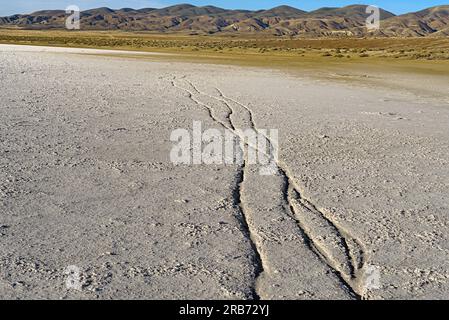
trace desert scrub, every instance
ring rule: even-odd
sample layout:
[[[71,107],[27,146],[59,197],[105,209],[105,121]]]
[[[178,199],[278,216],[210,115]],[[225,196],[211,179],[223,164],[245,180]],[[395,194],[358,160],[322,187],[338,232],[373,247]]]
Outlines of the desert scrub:
[[[370,57],[383,57],[392,59],[399,54],[404,59],[425,59],[447,60],[449,53],[449,38],[429,39],[330,39],[279,39],[263,37],[251,38],[222,37],[198,35],[154,34],[110,31],[106,32],[85,31],[79,32],[71,32],[60,30],[50,30],[43,32],[31,30],[0,30],[0,42],[7,43],[49,45],[79,47],[110,48],[148,50],[163,49],[169,51],[176,51],[190,50],[195,47],[202,51],[210,51],[223,50],[227,52],[232,48],[238,49],[243,53],[282,53],[287,52],[298,57],[305,54],[328,57],[333,56],[338,58],[340,54],[346,56],[357,57],[368,53]]]

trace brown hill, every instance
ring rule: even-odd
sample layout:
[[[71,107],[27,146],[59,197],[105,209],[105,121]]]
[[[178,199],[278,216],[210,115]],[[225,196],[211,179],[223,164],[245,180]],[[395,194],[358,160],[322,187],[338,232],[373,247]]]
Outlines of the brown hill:
[[[370,15],[366,13],[367,5],[351,5],[346,7],[338,8],[323,8],[310,12],[308,16],[316,18],[330,18],[338,16],[339,17],[344,17],[356,20],[360,22],[365,22],[367,17]],[[381,21],[395,16],[394,14],[385,10],[380,9],[380,15]]]
[[[85,30],[116,30],[166,32],[177,32],[195,34],[234,33],[262,33],[280,36],[284,35],[310,37],[331,36],[365,36],[369,35],[394,37],[401,36],[447,36],[449,32],[449,6],[441,6],[399,16],[381,9],[381,30],[371,33],[366,30],[365,22],[369,14],[366,13],[366,5],[353,5],[340,8],[322,8],[311,12],[307,12],[288,6],[281,6],[267,10],[250,11],[246,10],[229,10],[212,6],[199,7],[188,4],[182,4],[159,9],[147,8],[138,10],[127,8],[116,10],[108,8],[98,8],[81,12],[81,28]],[[34,29],[65,28],[66,11],[58,10],[46,10],[27,14],[18,14],[7,17],[0,17],[0,26],[14,26],[19,28]]]
[[[449,5],[445,6],[439,6],[426,9],[418,12],[406,14],[389,19],[385,21],[379,33],[380,34],[388,36],[413,36],[444,35],[449,27]]]

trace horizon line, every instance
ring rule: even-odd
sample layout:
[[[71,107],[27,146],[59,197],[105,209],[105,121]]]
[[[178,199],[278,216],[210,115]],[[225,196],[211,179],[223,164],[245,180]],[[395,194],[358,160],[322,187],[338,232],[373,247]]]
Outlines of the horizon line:
[[[364,4],[358,3],[345,6],[337,7],[320,7],[316,9],[309,11],[299,8],[295,6],[287,5],[280,5],[270,8],[265,8],[250,10],[252,9],[239,9],[235,8],[229,9],[212,5],[206,5],[200,6],[194,5],[187,3],[181,3],[162,7],[143,7],[139,8],[125,7],[115,9],[111,7],[104,6],[100,7],[94,7],[87,9],[83,9],[79,11],[81,12],[104,8],[110,9],[115,11],[125,9],[139,10],[148,9],[152,9],[157,10],[162,9],[184,5],[188,5],[197,8],[212,7],[232,11],[246,11],[250,12],[265,11],[270,10],[281,7],[288,7],[303,11],[309,13],[326,8],[339,9],[354,6],[369,6],[373,4]],[[412,11],[404,13],[398,14],[394,12],[386,10],[379,6],[379,8],[386,11],[398,16],[438,7],[445,6],[449,6],[449,4],[445,5],[438,5],[429,7],[425,7],[417,11]],[[32,14],[36,12],[45,11],[65,11],[65,9],[46,8],[48,9],[41,9],[27,13],[16,13],[5,16],[4,17],[15,15],[23,15]]]

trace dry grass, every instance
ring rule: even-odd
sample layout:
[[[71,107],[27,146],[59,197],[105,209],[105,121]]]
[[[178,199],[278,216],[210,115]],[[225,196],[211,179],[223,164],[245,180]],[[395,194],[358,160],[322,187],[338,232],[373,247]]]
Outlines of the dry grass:
[[[175,53],[170,55],[134,55],[124,52],[118,55],[131,59],[142,59],[167,61],[195,62],[217,64],[262,67],[286,71],[293,75],[309,76],[313,78],[388,88],[398,88],[434,97],[443,95],[447,100],[446,88],[449,81],[449,39],[440,38],[376,39],[271,39],[251,37],[193,36],[174,34],[166,35],[143,33],[84,31],[80,32],[58,31],[32,31],[0,29],[0,43],[72,47],[98,48],[124,50]],[[409,85],[411,77],[415,83],[428,85]]]
[[[52,30],[38,31],[11,29],[0,29],[0,43],[6,43],[82,47],[152,51],[195,53],[201,52],[225,54],[229,53],[290,56],[295,57],[322,57],[342,59],[375,58],[381,58],[415,60],[449,60],[449,39],[445,38],[367,39],[282,39],[243,36],[245,37],[203,36],[194,36],[171,34],[160,35],[147,33],[110,31],[70,31]]]
[[[375,81],[376,77],[387,83],[389,74],[398,73],[406,73],[433,78],[438,77],[445,81],[449,81],[449,39],[440,38],[374,39],[271,39],[251,37],[193,36],[175,34],[166,35],[143,33],[87,31],[76,32],[47,30],[43,31],[8,30],[0,29],[0,43],[72,47],[78,47],[175,53],[175,55],[153,56],[139,56],[122,54],[122,56],[133,59],[167,60],[262,67],[286,70],[296,73],[347,81],[364,79],[364,82]]]

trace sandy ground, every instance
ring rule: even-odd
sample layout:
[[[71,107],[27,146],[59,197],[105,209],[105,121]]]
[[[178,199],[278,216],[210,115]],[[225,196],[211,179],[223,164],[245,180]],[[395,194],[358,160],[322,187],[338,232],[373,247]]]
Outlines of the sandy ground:
[[[74,49],[38,49],[0,45],[0,297],[6,299],[41,298],[64,299],[356,299],[412,299],[449,298],[449,97],[443,89],[433,97],[397,87],[386,88],[369,84],[363,79],[344,83],[264,69],[141,60],[76,54],[87,52]],[[175,165],[170,162],[171,132],[178,128],[191,129],[193,121],[201,121],[204,128],[279,129],[280,157],[271,176],[260,175],[258,165]],[[67,269],[71,265],[79,269],[80,288],[67,288]],[[407,81],[418,88],[419,82],[410,74]]]

